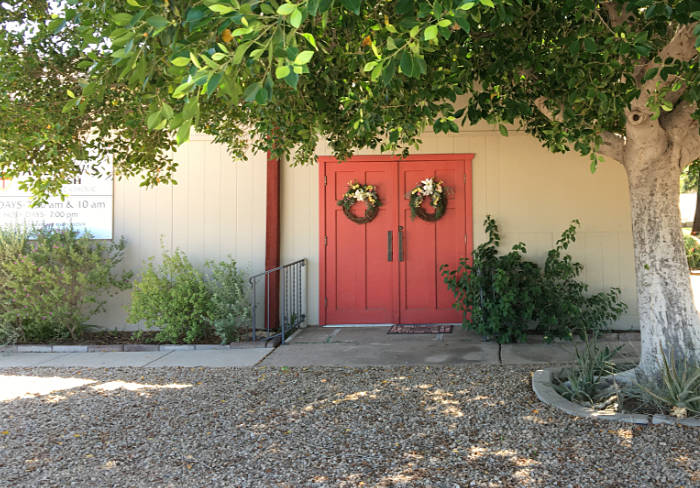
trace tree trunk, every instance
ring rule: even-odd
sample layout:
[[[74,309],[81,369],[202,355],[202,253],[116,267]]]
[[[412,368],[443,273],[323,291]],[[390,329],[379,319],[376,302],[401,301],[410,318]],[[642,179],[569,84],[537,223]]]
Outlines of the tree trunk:
[[[671,150],[650,151],[649,145],[643,142],[637,148],[633,143],[625,157],[630,193],[635,262],[642,347],[640,363],[636,369],[638,375],[652,377],[660,371],[660,351],[677,359],[683,358],[700,363],[700,320],[694,305],[687,262],[680,225],[679,190],[680,162]]]
[[[691,235],[695,236],[700,233],[700,188],[696,192],[696,206],[694,215],[694,219],[691,232]]]

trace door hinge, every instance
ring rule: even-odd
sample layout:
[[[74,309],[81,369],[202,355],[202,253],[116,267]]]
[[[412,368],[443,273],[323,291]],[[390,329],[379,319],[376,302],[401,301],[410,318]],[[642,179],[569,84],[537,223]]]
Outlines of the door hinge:
[[[325,308],[329,307],[328,306],[328,300],[326,296],[325,298]]]
[[[464,243],[466,246],[467,242],[467,234],[465,234],[464,237]]]
[[[467,177],[466,173],[463,175],[464,179],[464,184],[468,183],[467,182]]]
[[[324,175],[324,186],[328,185],[327,184],[327,175]]]
[[[324,246],[327,246],[327,236],[324,236]]]

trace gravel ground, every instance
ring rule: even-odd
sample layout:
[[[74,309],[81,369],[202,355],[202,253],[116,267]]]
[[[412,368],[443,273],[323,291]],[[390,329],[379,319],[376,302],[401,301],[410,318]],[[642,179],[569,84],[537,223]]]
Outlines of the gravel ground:
[[[88,486],[92,487],[189,486],[427,486],[431,487],[502,486],[621,487],[700,487],[700,430],[675,426],[639,426],[579,419],[567,416],[539,402],[530,389],[530,368],[477,366],[473,367],[315,368],[260,368],[251,370],[187,368],[86,370],[37,368],[0,370],[0,486]],[[65,388],[48,393],[46,386]],[[27,389],[44,394],[26,396]]]

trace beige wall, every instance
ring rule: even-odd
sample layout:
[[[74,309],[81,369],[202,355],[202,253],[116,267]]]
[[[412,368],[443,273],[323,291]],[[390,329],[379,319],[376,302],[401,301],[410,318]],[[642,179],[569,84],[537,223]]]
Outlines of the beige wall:
[[[169,252],[179,247],[195,265],[200,266],[207,260],[225,260],[230,255],[247,274],[260,272],[264,269],[266,180],[266,155],[262,153],[253,155],[245,162],[232,160],[223,146],[213,144],[210,137],[193,136],[192,140],[180,148],[175,157],[180,165],[175,178],[178,184],[146,189],[139,186],[139,178],[114,182],[114,237],[124,236],[127,240],[127,250],[124,266],[137,272],[149,257],[162,255],[161,243]],[[93,318],[90,322],[103,327],[124,329],[136,327],[126,323],[126,309],[130,300],[130,292],[126,291],[110,301],[107,312]]]
[[[572,219],[579,219],[582,225],[575,244],[570,250],[573,256],[584,265],[583,278],[595,292],[612,286],[620,287],[630,310],[614,327],[621,329],[633,329],[638,327],[629,199],[624,169],[614,161],[601,162],[596,173],[591,175],[588,159],[574,154],[553,154],[541,147],[537,140],[521,132],[511,131],[509,137],[504,137],[487,125],[481,124],[473,128],[465,128],[460,134],[446,135],[425,134],[419,153],[474,153],[473,172],[474,245],[484,242],[483,221],[488,213],[497,220],[503,237],[502,251],[521,240],[527,244],[529,259],[543,263],[546,251],[551,248]],[[309,261],[308,276],[308,324],[318,324],[319,286],[319,185],[318,166],[294,167],[283,165],[281,198],[282,214],[282,263],[306,257]],[[333,152],[327,146],[319,145],[317,155],[329,155]],[[378,151],[364,150],[357,154],[376,154]]]

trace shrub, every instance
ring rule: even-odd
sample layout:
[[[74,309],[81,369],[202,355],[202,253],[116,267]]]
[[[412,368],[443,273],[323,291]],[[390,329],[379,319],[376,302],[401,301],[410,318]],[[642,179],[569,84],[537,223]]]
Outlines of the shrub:
[[[538,299],[536,316],[538,332],[543,332],[545,341],[550,341],[555,338],[571,339],[575,334],[583,338],[589,334],[595,337],[611,323],[627,310],[627,306],[620,300],[620,288],[612,288],[606,292],[601,292],[587,297],[588,287],[586,283],[577,280],[583,268],[581,264],[573,261],[573,257],[563,252],[575,241],[576,229],[580,224],[578,220],[574,220],[556,243],[556,247],[548,252],[542,276],[541,294]]]
[[[686,254],[688,265],[691,270],[700,268],[700,241],[696,238],[690,235],[684,235],[684,242]]]
[[[131,275],[127,270],[119,274],[113,270],[123,257],[126,242],[122,239],[117,243],[94,241],[88,233],[82,234],[72,228],[62,229],[43,227],[29,232],[24,229],[0,230],[0,342],[45,342],[70,338],[74,340],[80,339],[86,328],[85,323],[92,316],[103,309],[109,294],[128,288]]]
[[[533,326],[537,332],[543,333],[546,342],[558,338],[571,339],[573,335],[598,334],[609,323],[617,319],[627,308],[620,300],[620,289],[613,288],[607,292],[586,296],[588,286],[577,279],[583,268],[581,264],[573,261],[572,257],[563,253],[574,240],[578,221],[573,221],[570,227],[564,231],[555,248],[549,251],[543,271],[536,263],[526,261],[523,256],[526,252],[525,244],[517,243],[507,255],[498,256],[500,237],[495,220],[488,215],[484,223],[489,240],[473,250],[471,262],[462,258],[457,269],[451,270],[444,265],[441,269],[446,283],[455,296],[455,308],[464,311],[464,326],[500,343],[505,343],[525,340],[527,329]]]
[[[248,324],[250,316],[250,303],[245,293],[245,284],[243,275],[236,267],[235,262],[208,263],[211,270],[211,277],[207,284],[210,290],[212,305],[209,317],[215,332],[224,344],[239,340],[242,328]]]
[[[250,315],[248,302],[245,296],[242,276],[236,268],[235,262],[205,263],[206,274],[196,269],[180,249],[171,254],[164,252],[161,264],[156,266],[152,257],[148,262],[139,282],[135,283],[128,317],[128,321],[133,323],[144,321],[146,328],[160,328],[154,339],[159,342],[184,343],[195,343],[215,334],[224,342],[230,342],[239,338],[241,329]]]
[[[456,300],[455,307],[465,312],[464,325],[484,336],[502,343],[521,341],[525,339],[528,326],[535,316],[535,305],[541,292],[538,266],[523,259],[526,249],[523,243],[516,244],[509,253],[503,256],[498,256],[500,237],[496,222],[488,215],[484,224],[488,237],[488,241],[480,245],[473,251],[471,264],[464,257],[456,270],[450,270],[444,265],[441,270],[449,289],[455,294]]]

